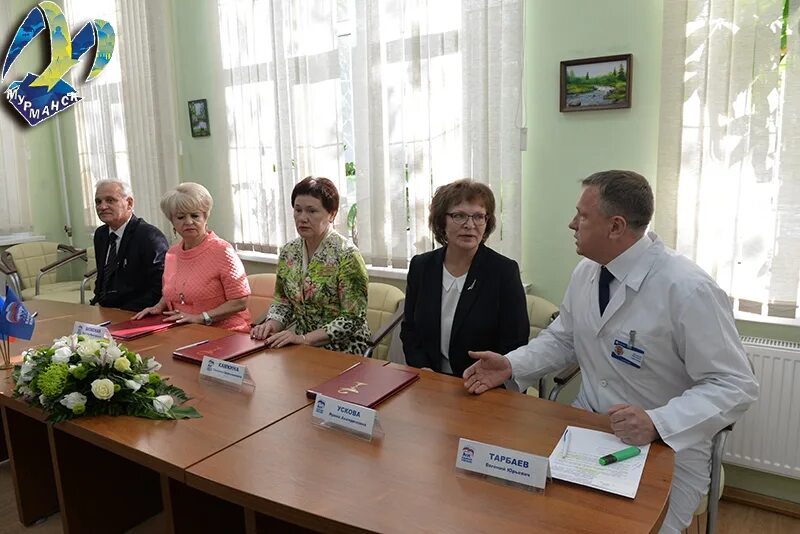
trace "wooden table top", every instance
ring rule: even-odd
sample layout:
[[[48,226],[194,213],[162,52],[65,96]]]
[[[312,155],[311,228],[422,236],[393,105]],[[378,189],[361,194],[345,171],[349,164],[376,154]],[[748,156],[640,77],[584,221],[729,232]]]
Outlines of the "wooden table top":
[[[433,532],[656,532],[666,511],[674,461],[673,451],[661,443],[652,444],[636,499],[629,499],[561,481],[549,481],[544,496],[457,471],[454,467],[459,437],[463,437],[548,457],[567,425],[610,431],[608,417],[520,394],[497,389],[476,397],[467,393],[459,379],[423,371],[420,380],[379,406],[378,413],[386,437],[370,444],[339,431],[321,429],[311,424],[311,406],[296,413],[188,469],[187,484],[264,513],[322,531],[343,530],[382,532],[428,531]]]
[[[215,339],[230,334],[225,330],[199,325],[186,325],[126,342],[125,346],[145,357],[154,356],[163,366],[159,373],[184,390],[193,399],[188,402],[202,414],[203,418],[177,421],[157,421],[133,417],[95,417],[79,418],[56,425],[61,430],[182,481],[187,467],[310,404],[304,391],[334,376],[363,358],[310,347],[292,347],[266,351],[248,356],[238,361],[246,365],[257,387],[238,391],[199,380],[199,366],[171,358],[175,348],[204,339]],[[64,303],[33,301],[29,309],[39,311],[45,320],[39,321],[31,346],[48,343],[54,338],[71,332],[74,321],[125,320],[132,314],[118,310],[106,310],[72,304],[73,315],[64,317]],[[10,379],[0,380],[1,402],[14,404],[15,409],[43,419],[43,412],[28,407],[20,400],[9,398],[13,388]],[[48,317],[47,312],[55,309],[59,312]]]

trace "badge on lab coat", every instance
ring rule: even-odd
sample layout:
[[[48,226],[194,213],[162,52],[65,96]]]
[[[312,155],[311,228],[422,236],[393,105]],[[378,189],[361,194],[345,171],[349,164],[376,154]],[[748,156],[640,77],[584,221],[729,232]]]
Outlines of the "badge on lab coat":
[[[611,357],[619,361],[637,368],[640,368],[644,357],[644,350],[638,347],[631,346],[627,343],[618,339],[614,339],[614,346],[611,352]]]

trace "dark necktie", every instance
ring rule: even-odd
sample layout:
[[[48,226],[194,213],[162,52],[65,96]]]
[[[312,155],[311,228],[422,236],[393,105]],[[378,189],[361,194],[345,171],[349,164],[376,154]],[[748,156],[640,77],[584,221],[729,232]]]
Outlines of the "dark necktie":
[[[117,268],[116,262],[117,256],[117,251],[116,242],[118,238],[117,234],[113,232],[110,232],[109,237],[108,254],[103,273],[102,289],[104,293],[108,293],[111,289],[110,282]]]
[[[610,297],[610,282],[615,278],[605,266],[601,266],[599,282],[599,307],[601,316],[602,316],[608,304]]]

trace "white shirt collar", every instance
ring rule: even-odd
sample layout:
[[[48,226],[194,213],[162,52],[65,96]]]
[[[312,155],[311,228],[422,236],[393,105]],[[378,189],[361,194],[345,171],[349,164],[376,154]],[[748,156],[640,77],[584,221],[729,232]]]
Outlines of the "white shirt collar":
[[[454,277],[446,268],[443,264],[442,285],[445,291],[450,291],[455,283],[459,294],[462,292],[466,279],[468,273],[458,277]]]
[[[111,232],[112,233],[116,234],[118,238],[117,243],[121,242],[122,237],[123,237],[125,229],[127,225],[130,221],[132,217],[132,213],[127,220],[120,227],[115,230],[111,230],[109,226],[109,236]]]
[[[619,283],[625,283],[628,276],[640,259],[654,242],[646,233],[630,247],[621,254],[615,258],[605,266]]]

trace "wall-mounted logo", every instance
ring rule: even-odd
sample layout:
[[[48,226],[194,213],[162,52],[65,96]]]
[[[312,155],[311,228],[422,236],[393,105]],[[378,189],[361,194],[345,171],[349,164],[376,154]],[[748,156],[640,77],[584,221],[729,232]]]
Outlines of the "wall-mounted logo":
[[[86,52],[95,47],[94,62],[85,82],[89,82],[98,76],[111,60],[115,45],[115,32],[110,23],[99,19],[87,22],[72,39],[66,19],[60,7],[52,1],[43,1],[30,11],[17,30],[5,58],[0,79],[4,80],[10,68],[25,47],[45,29],[45,21],[50,37],[50,62],[40,75],[28,72],[24,80],[11,82],[5,92],[6,98],[31,127],[70,107],[82,99],[63,78]]]

